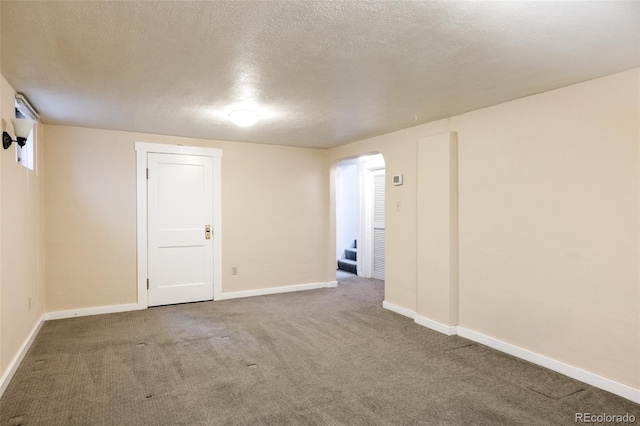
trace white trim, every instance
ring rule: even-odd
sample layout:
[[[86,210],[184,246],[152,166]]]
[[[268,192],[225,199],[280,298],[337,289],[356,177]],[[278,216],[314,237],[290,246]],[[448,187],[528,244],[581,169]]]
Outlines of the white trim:
[[[145,154],[150,152],[155,153],[180,154],[213,157],[223,157],[222,149],[214,148],[201,147],[181,145],[163,144],[140,142],[135,142],[135,151],[145,153]]]
[[[448,330],[455,330],[459,336],[490,347],[497,350],[544,367],[582,382],[609,392],[640,404],[640,389],[629,386],[533,352],[505,342],[459,326],[446,326],[418,315],[414,311],[383,301],[383,308],[413,319],[415,323],[445,333],[436,327],[442,327]],[[45,313],[37,322],[0,379],[0,398],[4,392],[39,332],[45,320],[50,320],[129,311],[141,309],[138,304],[125,304]],[[336,281],[315,283],[227,293],[222,294],[221,300],[322,288],[333,287],[337,285]],[[437,325],[435,328],[426,324]]]
[[[161,153],[206,156],[213,158],[213,230],[212,234],[214,253],[213,265],[214,269],[214,281],[213,296],[214,300],[219,300],[222,295],[222,258],[221,193],[221,158],[223,154],[222,149],[177,145],[135,142],[136,160],[136,193],[137,215],[136,221],[137,235],[137,305],[136,309],[144,309],[148,307],[147,288],[147,261],[148,257],[147,248],[147,182],[146,173],[148,153]]]
[[[222,293],[220,298],[215,300],[226,300],[240,298],[275,294],[324,288],[337,287],[337,281],[332,281],[330,282],[321,282],[304,284],[285,286],[262,289],[251,290]]]
[[[34,121],[39,121],[39,115],[35,109],[26,98],[22,93],[16,93],[15,98],[15,103],[19,104],[19,109],[21,113]]]
[[[533,363],[567,376],[587,384],[625,398],[636,403],[640,404],[640,389],[635,388],[612,380],[525,349],[459,326],[447,326],[419,315],[408,309],[383,301],[383,308],[413,319],[416,324],[429,328],[449,336],[456,335],[487,346],[502,352]]]
[[[399,314],[409,318],[414,319],[416,314],[414,311],[398,306],[386,301],[383,301],[383,308]]]
[[[536,353],[462,327],[457,326],[457,332],[459,336],[485,345],[497,350],[525,360],[557,372],[595,387],[599,388],[640,404],[640,389],[634,388],[612,380],[567,364],[561,362]]]
[[[370,171],[363,166],[363,159],[358,164],[358,196],[359,206],[358,237],[357,244],[358,248],[357,265],[357,275],[364,278],[371,278],[371,256],[369,255],[372,251],[371,247],[372,217],[371,207],[373,203],[372,199],[373,187]]]
[[[44,314],[44,320],[53,320],[77,317],[105,314],[123,312],[138,310],[147,308],[147,306],[140,307],[140,305],[136,303],[132,304],[128,304],[104,306],[97,307],[76,309],[61,311],[49,312]]]
[[[221,212],[222,195],[221,186],[222,173],[221,172],[221,164],[222,150],[217,150],[220,154],[212,158],[213,162],[213,237],[213,247],[214,253],[213,266],[214,293],[213,297],[217,301],[222,294],[222,235]]]
[[[136,219],[137,237],[137,304],[140,309],[148,307],[147,278],[148,263],[147,244],[147,181],[146,177],[147,159],[147,152],[138,151],[138,143],[136,143],[136,195],[137,215]]]
[[[42,315],[31,331],[27,338],[24,342],[0,379],[0,397],[2,396],[18,368],[32,344],[45,321],[45,315]]]
[[[384,280],[384,277],[374,276],[374,267],[373,263],[374,253],[373,231],[374,227],[373,215],[374,195],[374,180],[373,173],[381,171],[386,173],[384,156],[380,153],[359,157],[358,161],[358,190],[359,208],[357,268],[358,276],[366,278],[374,278]],[[387,183],[385,178],[385,194],[387,191]]]
[[[416,314],[414,319],[415,323],[425,327],[449,336],[456,335],[457,333],[457,326],[448,326],[425,317]]]

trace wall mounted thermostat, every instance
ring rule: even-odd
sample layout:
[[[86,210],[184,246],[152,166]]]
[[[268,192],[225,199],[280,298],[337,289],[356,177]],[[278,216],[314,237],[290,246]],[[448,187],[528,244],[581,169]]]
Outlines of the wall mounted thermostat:
[[[399,186],[403,184],[403,175],[395,175],[392,177],[392,181],[393,185],[398,186]]]

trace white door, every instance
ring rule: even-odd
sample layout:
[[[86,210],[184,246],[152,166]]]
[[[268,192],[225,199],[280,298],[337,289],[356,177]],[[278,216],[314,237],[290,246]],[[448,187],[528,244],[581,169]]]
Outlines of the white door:
[[[385,280],[385,169],[372,171],[373,179],[373,223],[372,277],[381,280]]]
[[[153,306],[209,300],[213,300],[213,239],[210,231],[207,235],[207,226],[213,232],[213,161],[211,157],[189,155],[149,153],[147,158],[148,172],[147,207],[148,219],[148,306]]]

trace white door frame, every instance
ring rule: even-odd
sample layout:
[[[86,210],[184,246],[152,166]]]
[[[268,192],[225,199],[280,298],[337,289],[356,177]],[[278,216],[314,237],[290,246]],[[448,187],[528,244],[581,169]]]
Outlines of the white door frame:
[[[148,250],[147,241],[147,153],[179,154],[211,157],[213,161],[213,227],[212,231],[213,245],[213,272],[214,300],[219,300],[222,294],[221,245],[221,163],[222,149],[176,145],[135,142],[136,160],[137,210],[136,224],[137,230],[137,301],[138,309],[144,309],[148,307],[147,288]]]
[[[372,250],[372,218],[373,218],[371,206],[373,203],[373,196],[372,192],[373,184],[371,174],[371,170],[363,166],[361,161],[359,173],[359,213],[360,215],[358,223],[358,251],[357,266],[358,276],[366,278],[371,278],[372,270],[371,258]]]
[[[386,166],[383,156],[381,160],[371,156],[359,157],[359,205],[358,250],[358,257],[357,264],[358,276],[366,278],[372,278],[373,274],[373,204],[374,200],[373,195],[373,177],[372,172],[380,170],[385,170]]]

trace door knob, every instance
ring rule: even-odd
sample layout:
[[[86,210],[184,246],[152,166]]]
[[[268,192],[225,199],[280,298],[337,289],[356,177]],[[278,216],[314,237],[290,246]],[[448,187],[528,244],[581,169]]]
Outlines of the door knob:
[[[211,227],[210,225],[206,225],[205,228],[205,239],[207,239],[207,240],[211,238]]]

